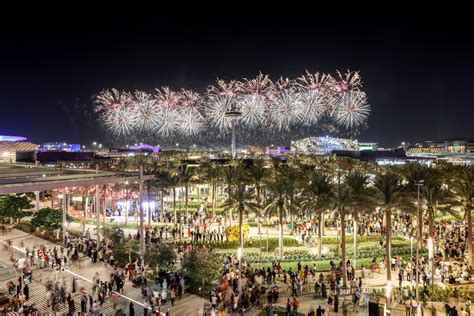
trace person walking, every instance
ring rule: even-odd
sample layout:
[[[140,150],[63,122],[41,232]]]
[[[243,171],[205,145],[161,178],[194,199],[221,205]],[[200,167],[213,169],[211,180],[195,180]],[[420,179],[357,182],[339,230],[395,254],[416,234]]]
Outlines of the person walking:
[[[134,307],[132,302],[130,302],[129,307],[129,316],[135,316],[135,314]]]
[[[176,295],[174,287],[171,289],[170,296],[172,306],[174,306],[174,302],[176,297]]]

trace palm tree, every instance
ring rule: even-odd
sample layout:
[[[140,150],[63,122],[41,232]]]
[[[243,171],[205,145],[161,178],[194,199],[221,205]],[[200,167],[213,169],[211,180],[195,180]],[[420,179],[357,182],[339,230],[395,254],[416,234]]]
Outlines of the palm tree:
[[[187,165],[182,168],[184,169],[180,174],[181,179],[180,179],[182,184],[184,184],[185,190],[185,211],[186,217],[188,214],[188,196],[189,186],[193,180],[193,179],[195,175],[195,170],[189,167],[191,166]]]
[[[260,206],[256,209],[258,224],[258,233],[261,237],[261,207],[262,203],[261,198],[261,193],[264,183],[268,178],[270,174],[269,170],[266,166],[264,159],[257,159],[253,161],[253,165],[248,169],[249,177],[255,188],[256,194],[256,204]]]
[[[216,190],[218,181],[221,179],[221,173],[220,166],[216,161],[208,162],[210,161],[205,161],[201,163],[201,165],[203,167],[203,171],[204,177],[207,181],[211,182],[211,198],[212,218],[216,217],[215,216],[216,196]]]
[[[346,219],[352,210],[354,203],[354,199],[352,193],[350,189],[347,185],[342,185],[338,183],[335,187],[334,185],[332,192],[330,196],[330,203],[332,210],[334,210],[339,217],[341,222],[341,252],[342,258],[343,286],[347,288],[347,264],[346,257],[347,259],[346,246]]]
[[[466,166],[456,167],[452,184],[453,189],[456,195],[456,199],[463,207],[465,211],[465,216],[467,219],[467,234],[468,256],[468,261],[471,268],[473,265],[473,258],[472,235],[472,213],[474,194],[474,167],[470,165]]]
[[[268,189],[270,197],[267,200],[265,204],[265,209],[269,215],[278,214],[279,220],[279,257],[281,261],[283,258],[283,217],[284,217],[287,205],[286,189],[288,182],[286,178],[278,171],[276,174],[265,182],[265,184]]]
[[[248,213],[249,211],[253,211],[259,208],[258,204],[254,202],[255,198],[255,193],[253,188],[247,188],[246,182],[243,178],[242,181],[238,181],[238,182],[232,189],[227,200],[224,205],[224,209],[237,209],[239,213],[239,241],[240,247],[243,251],[243,216],[244,212]]]
[[[362,210],[367,210],[374,206],[371,193],[372,193],[368,188],[368,176],[359,172],[352,172],[345,177],[345,183],[349,188],[351,190],[353,202],[352,218],[353,220],[353,235],[354,249],[353,253],[354,257],[353,261],[354,267],[356,264],[356,260],[358,252],[357,249],[358,222],[358,217]]]
[[[291,165],[286,165],[282,170],[283,175],[287,181],[286,193],[288,198],[290,220],[291,226],[290,233],[294,233],[294,227],[295,225],[293,219],[293,214],[297,212],[297,207],[296,203],[298,182],[301,177],[301,175],[296,167]]]
[[[166,186],[170,187],[172,189],[173,199],[173,206],[174,222],[175,228],[177,225],[177,219],[176,198],[176,190],[177,188],[180,184],[180,178],[178,173],[175,169],[174,171],[171,169],[165,173],[165,180]]]
[[[222,174],[227,186],[227,191],[229,197],[232,187],[235,183],[236,179],[241,176],[243,165],[241,161],[233,160],[231,160],[227,165],[223,166],[222,167]],[[229,209],[229,226],[232,226],[232,209]]]
[[[302,206],[311,212],[315,211],[318,217],[318,221],[319,225],[318,230],[318,256],[321,256],[322,250],[323,224],[323,212],[329,208],[329,198],[331,195],[332,189],[332,185],[329,177],[313,170],[306,173],[305,181],[306,181],[302,188]]]
[[[401,183],[401,179],[395,173],[387,173],[383,174],[378,174],[375,179],[374,182],[375,195],[374,196],[375,202],[379,209],[385,212],[386,218],[386,256],[387,278],[387,282],[391,280],[391,231],[392,229],[391,224],[392,210],[405,206],[408,204],[404,195],[403,194],[403,187]]]
[[[412,201],[417,201],[417,190],[416,183],[424,182],[424,185],[429,180],[430,176],[430,168],[426,166],[421,165],[417,163],[408,163],[401,168],[397,170],[400,176],[405,180],[406,184],[404,189],[406,196],[411,198]],[[420,237],[418,240],[419,247],[422,248],[423,246],[423,238],[421,238],[423,235],[423,219],[422,215],[417,221],[418,235]],[[420,189],[420,195],[422,193]]]

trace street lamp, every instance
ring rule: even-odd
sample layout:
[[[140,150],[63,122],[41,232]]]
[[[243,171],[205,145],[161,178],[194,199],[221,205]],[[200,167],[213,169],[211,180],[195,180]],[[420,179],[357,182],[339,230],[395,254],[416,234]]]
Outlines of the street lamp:
[[[420,243],[422,239],[421,225],[422,221],[421,222],[420,207],[420,189],[424,184],[424,180],[420,180],[415,183],[417,187],[417,226],[418,224],[417,231],[417,235],[418,241],[416,245],[416,273],[415,277],[416,277],[415,281],[416,287],[416,295],[417,309],[418,311],[419,299],[419,289],[418,285],[419,277],[419,253]]]
[[[231,122],[231,134],[232,132],[231,139],[231,148],[232,158],[235,158],[236,154],[235,135],[235,124],[237,120],[242,114],[242,112],[234,105],[232,105],[230,109],[226,110],[225,115],[225,117],[230,118]]]

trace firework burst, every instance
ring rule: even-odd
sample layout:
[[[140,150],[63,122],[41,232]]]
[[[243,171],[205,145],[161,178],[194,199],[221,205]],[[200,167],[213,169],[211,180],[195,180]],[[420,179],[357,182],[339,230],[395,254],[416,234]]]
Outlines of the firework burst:
[[[313,74],[308,72],[297,79],[297,86],[301,103],[301,120],[304,125],[312,125],[318,123],[323,115],[330,112],[329,108],[332,103],[330,97],[328,97],[328,85],[329,81],[327,75],[318,73]]]
[[[367,97],[366,99],[365,93],[358,91],[349,91],[351,92],[344,93],[339,96],[338,105],[336,110],[334,114],[336,123],[348,129],[356,129],[362,126],[366,123],[368,115],[370,114],[370,106],[367,102]]]
[[[134,96],[135,101],[136,117],[136,126],[139,132],[152,133],[160,123],[160,119],[159,112],[156,105],[156,100],[152,98],[149,94],[141,91],[135,91]]]
[[[102,91],[96,98],[95,109],[111,134],[117,137],[133,137],[154,136],[163,142],[180,139],[184,141],[207,135],[218,136],[227,135],[231,128],[232,120],[236,122],[237,132],[241,139],[251,139],[256,142],[260,139],[271,139],[281,141],[288,138],[301,137],[316,130],[324,130],[328,126],[334,127],[339,133],[354,132],[366,126],[370,108],[363,90],[359,73],[348,71],[344,73],[337,72],[335,76],[324,74],[307,72],[295,80],[281,79],[274,84],[268,76],[261,73],[254,78],[229,81],[217,80],[216,84],[208,87],[206,95],[187,90],[174,91],[167,87],[156,89],[154,96],[142,91],[136,91],[132,94],[114,89]]]
[[[296,124],[300,118],[301,112],[301,103],[291,80],[282,78],[275,84],[276,93],[269,110],[270,126],[273,129],[278,131],[285,130],[290,130],[291,125]]]
[[[195,136],[202,132],[205,125],[205,121],[202,112],[204,107],[202,99],[199,94],[189,90],[182,90],[181,92],[180,107],[177,112],[177,131],[180,135],[187,136]]]
[[[231,118],[227,116],[228,110],[232,108],[235,103],[232,98],[224,96],[219,97],[213,97],[211,102],[208,103],[207,112],[209,119],[211,127],[216,128],[222,132],[229,130],[231,126]]]

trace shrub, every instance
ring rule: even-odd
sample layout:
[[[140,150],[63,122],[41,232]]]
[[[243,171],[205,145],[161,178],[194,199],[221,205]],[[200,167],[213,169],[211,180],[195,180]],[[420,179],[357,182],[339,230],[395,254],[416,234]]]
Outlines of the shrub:
[[[221,243],[212,243],[211,246],[212,248],[221,249],[236,249],[240,246],[238,241],[226,241]],[[252,247],[265,248],[266,250],[267,244],[267,239],[250,239],[244,241],[244,247]],[[290,238],[283,238],[283,245],[286,247],[294,247],[301,246],[296,239]],[[268,241],[269,251],[272,251],[278,248],[278,238],[269,238]]]
[[[370,235],[366,236],[358,236],[357,241],[359,243],[375,241],[377,242],[381,240],[385,241],[385,236],[379,235]],[[326,244],[326,245],[331,244],[337,244],[341,242],[341,238],[331,237],[323,237],[323,245]],[[346,244],[351,243],[353,243],[353,238],[352,234],[351,236],[346,235]],[[406,240],[400,237],[393,237],[392,239],[392,243],[395,241],[404,241]]]
[[[28,233],[32,233],[33,231],[33,229],[30,221],[21,221],[23,222],[19,222],[16,226],[16,228],[23,231]]]

